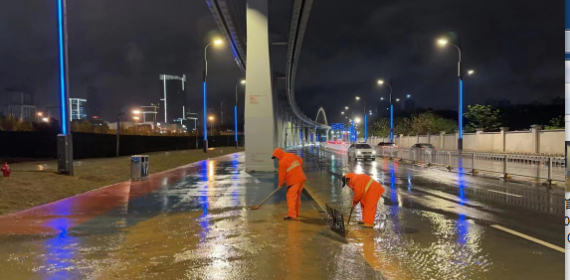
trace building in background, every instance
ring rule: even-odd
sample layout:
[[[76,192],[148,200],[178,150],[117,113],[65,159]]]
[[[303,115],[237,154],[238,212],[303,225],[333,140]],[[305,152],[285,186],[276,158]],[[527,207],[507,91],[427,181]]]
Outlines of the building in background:
[[[159,122],[166,123],[179,123],[185,120],[186,110],[186,93],[185,91],[186,75],[179,76],[167,75],[159,75],[160,83],[160,100],[161,102],[158,117]]]
[[[44,111],[44,116],[50,119],[52,118],[56,120],[60,120],[60,107],[56,106],[51,106],[53,107],[46,107]]]
[[[151,102],[151,105],[141,106],[141,119],[143,123],[151,123],[156,124],[157,122],[157,117],[159,109],[159,108],[158,104],[152,104]]]
[[[36,121],[36,107],[34,104],[34,96],[30,93],[26,93],[22,91],[8,90],[3,97],[0,102],[2,102],[2,112],[4,116],[12,116],[21,120],[30,122],[32,121]]]
[[[198,113],[193,113],[187,112],[186,114],[186,118],[187,122],[186,125],[189,129],[187,130],[191,131],[195,131],[199,127],[199,118]]]
[[[73,122],[73,120],[77,120],[86,119],[87,117],[87,99],[77,98],[69,98],[70,106],[70,118]]]
[[[87,100],[89,100],[86,107],[87,109],[87,115],[90,119],[94,117],[100,118],[101,114],[101,102],[100,97],[98,91],[99,90],[95,87],[91,86],[87,88]]]

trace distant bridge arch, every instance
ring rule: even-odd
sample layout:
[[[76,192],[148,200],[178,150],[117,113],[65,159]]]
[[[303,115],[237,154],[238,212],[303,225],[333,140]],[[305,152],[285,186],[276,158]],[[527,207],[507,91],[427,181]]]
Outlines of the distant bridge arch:
[[[316,121],[318,124],[318,119],[321,114],[322,114],[324,120],[324,124],[328,126],[328,123],[325,111],[323,107],[320,107],[317,113],[317,115],[315,119],[315,123]]]

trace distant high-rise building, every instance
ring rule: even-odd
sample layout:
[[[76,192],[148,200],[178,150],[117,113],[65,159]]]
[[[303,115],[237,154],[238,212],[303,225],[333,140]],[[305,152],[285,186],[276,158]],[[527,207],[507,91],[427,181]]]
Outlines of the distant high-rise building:
[[[145,106],[141,106],[142,121],[145,123],[150,122],[156,124],[157,122],[157,117],[159,109],[158,103]]]
[[[36,107],[34,104],[34,99],[32,94],[19,91],[10,90],[5,94],[4,98],[1,98],[3,115],[6,116],[12,116],[19,119],[23,121],[36,121]]]
[[[87,100],[90,100],[87,104],[87,115],[91,118],[95,117],[99,118],[101,115],[101,103],[98,91],[99,90],[95,87],[88,87],[87,90]]]
[[[75,120],[86,119],[87,117],[87,101],[86,99],[78,98],[69,98],[70,106],[70,118],[72,121]]]
[[[172,123],[179,122],[185,119],[186,105],[186,94],[185,90],[186,76],[161,75],[159,76],[160,82],[160,101],[161,101],[158,119],[166,123]]]

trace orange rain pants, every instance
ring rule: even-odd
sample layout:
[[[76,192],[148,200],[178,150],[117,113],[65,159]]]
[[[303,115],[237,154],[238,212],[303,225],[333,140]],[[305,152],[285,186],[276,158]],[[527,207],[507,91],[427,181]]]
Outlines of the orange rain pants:
[[[300,210],[301,196],[304,181],[306,181],[306,177],[302,169],[303,161],[300,157],[294,154],[284,152],[281,148],[276,148],[273,153],[273,156],[279,160],[278,185],[279,187],[286,183],[287,185],[287,191],[288,217],[295,219],[299,217]]]
[[[293,218],[298,218],[300,214],[301,194],[304,186],[303,183],[298,183],[288,187],[286,196],[287,200],[288,208],[288,212],[287,216]]]
[[[362,209],[362,220],[364,224],[370,226],[374,224],[378,202],[381,196],[385,191],[381,184],[372,179],[369,175],[349,173],[344,176],[349,179],[348,186],[354,191],[353,204],[361,203]]]

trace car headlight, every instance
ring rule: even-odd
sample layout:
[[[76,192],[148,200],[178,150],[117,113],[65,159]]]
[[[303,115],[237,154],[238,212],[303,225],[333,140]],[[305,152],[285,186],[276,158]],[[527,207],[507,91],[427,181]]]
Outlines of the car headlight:
[[[361,154],[361,152],[359,151],[357,151],[357,154]]]

